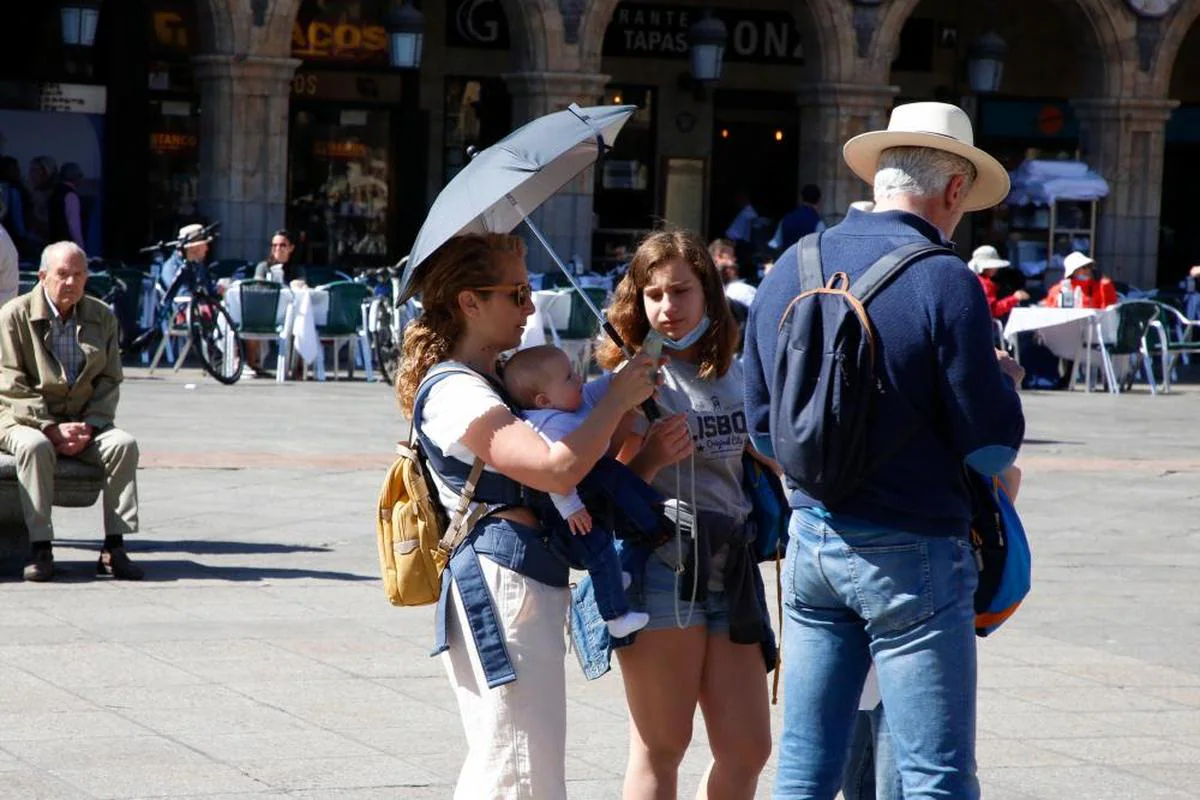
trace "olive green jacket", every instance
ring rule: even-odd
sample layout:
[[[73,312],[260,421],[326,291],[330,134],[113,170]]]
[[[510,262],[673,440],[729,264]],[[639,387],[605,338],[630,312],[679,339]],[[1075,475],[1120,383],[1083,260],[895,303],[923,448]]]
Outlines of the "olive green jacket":
[[[0,436],[13,427],[21,425],[42,429],[52,424],[70,421],[84,421],[101,430],[113,424],[123,374],[120,356],[118,324],[108,307],[97,299],[86,296],[75,307],[78,341],[86,359],[75,384],[68,385],[64,371],[50,348],[50,324],[53,313],[40,283],[30,291],[6,303],[0,310]]]

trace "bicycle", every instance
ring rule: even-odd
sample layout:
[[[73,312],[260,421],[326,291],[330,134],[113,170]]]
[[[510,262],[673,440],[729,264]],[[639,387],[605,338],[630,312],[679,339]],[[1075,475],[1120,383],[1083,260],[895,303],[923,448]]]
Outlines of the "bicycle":
[[[137,353],[157,345],[157,351],[152,364],[156,364],[166,346],[165,338],[170,330],[181,326],[188,331],[187,341],[176,362],[176,370],[193,347],[204,370],[221,384],[231,385],[240,379],[245,364],[245,347],[234,322],[214,291],[205,265],[185,261],[169,286],[165,290],[157,281],[155,285],[156,303],[152,325],[130,344],[131,351]],[[209,235],[217,227],[214,223],[185,240],[160,242],[142,249],[143,253],[168,253],[173,250],[186,248],[189,244]],[[175,299],[182,289],[187,289],[187,302],[185,308],[178,308]]]
[[[360,270],[356,280],[369,283],[374,280],[373,296],[369,301],[367,321],[371,340],[372,356],[386,384],[390,386],[394,381],[398,372],[402,349],[404,330],[408,323],[418,315],[420,309],[413,300],[401,304],[396,300],[400,295],[400,282],[408,257],[406,256],[395,265],[378,268]]]

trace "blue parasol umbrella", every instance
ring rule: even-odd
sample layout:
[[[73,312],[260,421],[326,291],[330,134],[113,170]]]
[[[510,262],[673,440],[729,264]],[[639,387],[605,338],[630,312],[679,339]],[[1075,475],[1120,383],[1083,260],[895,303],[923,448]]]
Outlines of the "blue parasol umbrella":
[[[401,299],[406,299],[416,292],[420,267],[431,254],[452,237],[466,233],[508,233],[524,222],[618,346],[624,347],[624,343],[586,293],[582,292],[573,275],[527,215],[609,151],[622,127],[637,110],[636,105],[583,107],[573,104],[568,108],[533,120],[490,147],[475,154],[469,164],[452,179],[436,198],[414,242],[401,282]]]

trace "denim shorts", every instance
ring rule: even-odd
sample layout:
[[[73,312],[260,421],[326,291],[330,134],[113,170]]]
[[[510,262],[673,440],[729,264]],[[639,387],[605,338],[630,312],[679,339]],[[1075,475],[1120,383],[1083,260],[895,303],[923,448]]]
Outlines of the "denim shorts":
[[[674,569],[657,552],[650,555],[647,561],[642,587],[644,591],[644,603],[639,606],[639,599],[631,590],[629,597],[632,607],[647,612],[650,619],[644,630],[659,630],[704,625],[709,633],[729,633],[729,614],[725,591],[708,590],[706,598],[693,604],[690,600],[692,587],[680,580],[678,588]],[[680,594],[685,595],[687,599],[674,599]],[[674,543],[669,543],[663,547],[674,548]]]

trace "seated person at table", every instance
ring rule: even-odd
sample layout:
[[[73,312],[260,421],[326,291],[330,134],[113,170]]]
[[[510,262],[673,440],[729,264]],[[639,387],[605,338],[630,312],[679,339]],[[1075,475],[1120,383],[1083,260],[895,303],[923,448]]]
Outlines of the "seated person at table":
[[[521,416],[547,440],[553,442],[566,436],[585,420],[591,407],[607,387],[607,379],[601,379],[584,386],[566,354],[554,346],[544,345],[519,351],[504,365],[503,376],[508,393],[525,410]],[[650,621],[647,613],[630,610],[624,591],[629,577],[623,572],[611,531],[596,525],[576,491],[566,495],[550,494],[560,521],[543,518],[545,524],[569,552],[571,561],[584,566],[592,577],[597,607],[612,636],[624,637],[644,627]],[[638,493],[637,487],[630,486],[630,500]],[[620,495],[622,491],[610,485],[609,492]],[[605,476],[606,482],[618,474],[616,470]],[[593,472],[606,462],[603,458]]]
[[[1030,295],[1023,289],[1001,298],[995,277],[999,270],[1009,267],[1011,262],[1000,258],[997,249],[989,244],[975,249],[968,265],[977,275],[984,290],[992,317],[1001,320],[1008,316],[1009,312],[1020,303],[1030,299]]]
[[[295,244],[287,230],[276,230],[272,235],[269,254],[268,258],[257,265],[254,274],[254,280],[271,280],[289,285],[292,281],[303,277],[300,270],[289,263],[294,252]],[[277,266],[280,270],[273,270]],[[281,274],[282,280],[278,278]]]
[[[1102,309],[1116,304],[1118,300],[1115,286],[1109,278],[1097,278],[1094,268],[1095,260],[1079,251],[1074,251],[1064,258],[1064,279],[1051,288],[1042,304],[1051,307],[1059,307],[1063,305],[1061,296],[1064,291],[1071,291],[1079,301],[1071,300],[1070,305],[1083,308]]]
[[[177,238],[182,244],[162,265],[159,280],[163,288],[169,296],[173,296],[172,288],[185,266],[191,264],[193,269],[202,268],[208,255],[211,236],[199,237],[205,227],[198,223],[186,225],[179,229]]]

